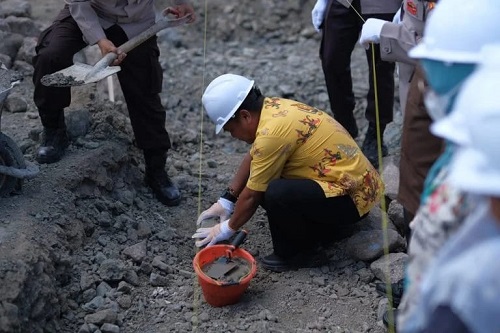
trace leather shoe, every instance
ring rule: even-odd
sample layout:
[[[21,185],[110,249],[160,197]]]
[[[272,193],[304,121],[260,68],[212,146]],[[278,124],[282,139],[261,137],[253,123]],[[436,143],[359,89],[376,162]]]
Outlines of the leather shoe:
[[[396,327],[397,320],[397,316],[398,310],[396,309],[392,309],[392,315],[389,314],[389,310],[385,311],[383,315],[382,320],[385,326],[388,327],[392,326],[394,330],[395,333],[396,333],[397,325]]]
[[[54,163],[60,160],[64,154],[65,150],[69,145],[69,140],[65,129],[61,128],[44,128],[42,136],[42,143],[37,152],[36,160],[42,164],[49,164]]]
[[[145,180],[146,184],[151,188],[156,198],[162,203],[168,206],[176,206],[180,204],[181,198],[180,192],[176,185],[174,184],[168,176],[165,171],[163,171],[156,174],[152,174],[146,173]]]
[[[400,302],[403,295],[404,289],[403,280],[401,280],[396,283],[392,283],[391,285],[392,299],[393,306],[397,308],[398,307]],[[388,292],[386,283],[377,283],[375,286],[377,293],[378,293],[383,296],[388,296]]]
[[[363,153],[374,167],[378,168],[379,165],[378,160],[378,155],[377,136],[376,127],[374,123],[370,123],[362,145],[361,149]],[[388,150],[386,145],[382,142],[381,148],[383,157],[388,155]],[[383,133],[385,129],[385,125],[382,125],[380,130],[382,138],[383,141]]]
[[[323,250],[313,252],[305,253],[300,253],[290,258],[285,259],[273,253],[261,259],[262,267],[268,270],[276,272],[283,272],[291,270],[296,270],[300,268],[311,268],[321,266],[328,262],[328,258],[326,254]]]

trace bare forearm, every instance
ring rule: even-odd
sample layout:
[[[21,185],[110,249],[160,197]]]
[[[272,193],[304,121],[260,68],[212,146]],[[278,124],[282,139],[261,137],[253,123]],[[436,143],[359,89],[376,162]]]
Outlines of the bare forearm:
[[[235,231],[241,228],[254,214],[261,202],[264,194],[263,192],[259,192],[253,191],[245,187],[239,196],[237,203],[236,201],[235,210],[229,222],[229,227]]]
[[[250,164],[252,159],[250,154],[248,152],[243,159],[237,171],[230,184],[230,188],[233,190],[235,195],[238,197],[245,187],[249,177],[250,169]]]

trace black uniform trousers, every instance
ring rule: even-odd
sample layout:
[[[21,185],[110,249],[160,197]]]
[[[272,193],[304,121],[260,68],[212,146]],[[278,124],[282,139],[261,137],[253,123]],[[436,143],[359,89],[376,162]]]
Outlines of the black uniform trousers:
[[[144,150],[165,151],[171,147],[169,136],[165,128],[166,115],[159,94],[162,88],[163,76],[163,71],[159,62],[159,51],[156,35],[128,53],[124,61],[120,64],[121,70],[117,75],[125,98],[136,141],[138,147]],[[64,108],[71,104],[71,93],[70,88],[48,87],[42,85],[40,81],[43,76],[71,66],[73,62],[73,55],[88,45],[84,42],[82,33],[74,19],[70,16],[67,5],[61,12],[52,25],[41,33],[33,60],[34,70],[33,80],[35,88],[34,95],[34,102],[38,108],[43,126],[51,128],[61,128],[64,124]],[[118,46],[129,40],[124,31],[117,24],[105,30],[106,37]]]
[[[351,65],[351,55],[358,40],[364,22],[357,14],[354,9],[361,14],[359,0],[355,0],[351,3],[354,8],[347,8],[335,0],[330,0],[322,27],[323,33],[320,50],[320,55],[332,112],[336,120],[352,133],[351,129],[356,126],[353,112],[355,105],[355,98],[352,88]],[[394,88],[394,63],[382,61],[380,57],[379,45],[375,44],[375,67],[377,78],[377,86],[380,122],[383,126],[393,121]],[[367,105],[364,117],[370,122],[376,123],[375,92],[373,76],[372,45],[366,52],[369,68],[369,90],[367,96]],[[394,13],[362,15],[363,19],[375,18],[392,21]]]
[[[289,258],[297,254],[312,250],[321,245],[341,238],[345,232],[356,222],[362,219],[351,197],[347,195],[335,197],[326,198],[323,190],[319,184],[312,180],[306,179],[277,179],[270,182],[264,196],[262,207],[266,210],[275,254],[283,258]]]

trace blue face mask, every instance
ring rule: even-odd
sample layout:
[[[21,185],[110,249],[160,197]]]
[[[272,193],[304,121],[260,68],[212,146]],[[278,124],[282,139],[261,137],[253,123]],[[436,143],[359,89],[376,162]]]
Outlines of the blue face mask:
[[[423,67],[430,89],[425,93],[424,102],[429,114],[433,120],[438,120],[445,116],[450,110],[461,86],[464,81],[474,70],[476,66],[475,64],[447,63],[440,61],[425,59],[420,61]]]
[[[439,120],[445,117],[453,104],[459,90],[462,85],[462,82],[449,91],[443,94],[437,94],[433,89],[427,89],[424,93],[424,99],[423,101],[429,115],[433,121]]]

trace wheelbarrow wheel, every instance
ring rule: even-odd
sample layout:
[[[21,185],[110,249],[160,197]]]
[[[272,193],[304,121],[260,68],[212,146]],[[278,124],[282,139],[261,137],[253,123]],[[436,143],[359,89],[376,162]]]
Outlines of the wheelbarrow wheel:
[[[6,135],[0,132],[0,165],[8,167],[13,167],[22,169],[26,167],[24,157],[22,153],[18,147],[12,139]],[[0,197],[4,197],[10,195],[15,189],[20,190],[22,180],[14,177],[5,175],[0,173]]]

